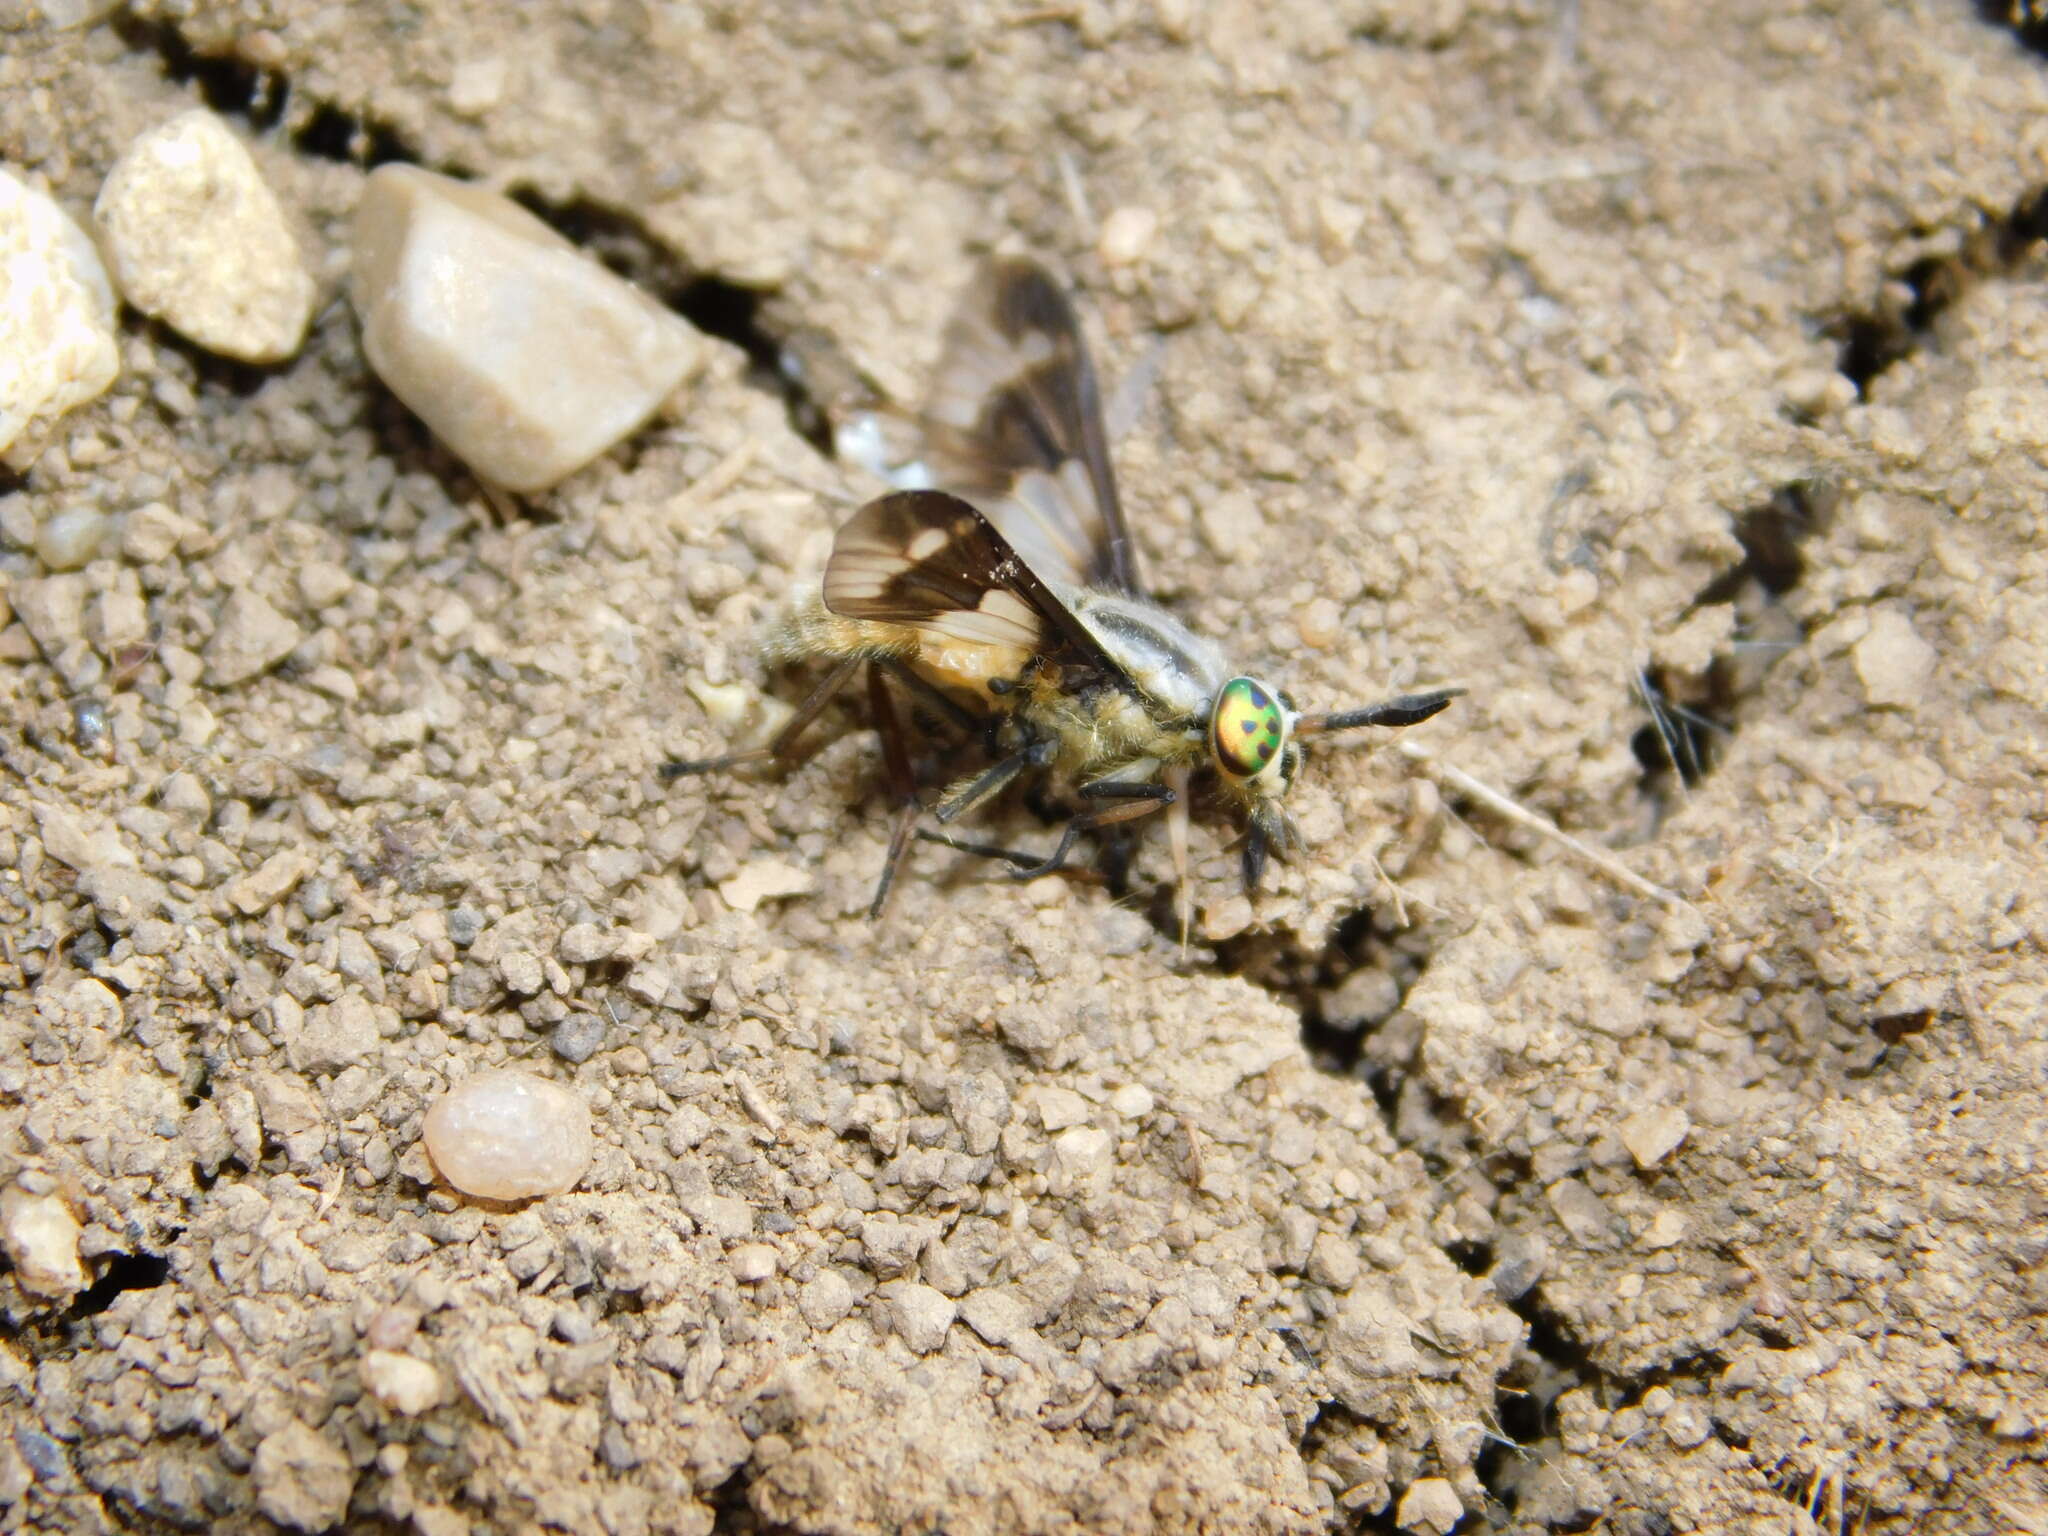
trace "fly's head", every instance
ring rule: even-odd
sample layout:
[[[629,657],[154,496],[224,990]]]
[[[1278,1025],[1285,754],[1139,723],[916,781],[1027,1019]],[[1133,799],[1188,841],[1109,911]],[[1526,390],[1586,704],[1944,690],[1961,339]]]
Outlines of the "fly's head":
[[[1285,695],[1254,677],[1238,676],[1228,681],[1215,696],[1208,725],[1207,742],[1214,767],[1227,785],[1254,805],[1278,799],[1291,779],[1300,753],[1292,738],[1298,715]]]
[[[1243,853],[1246,892],[1255,891],[1269,852],[1285,850],[1292,838],[1280,801],[1297,768],[1302,750],[1293,738],[1299,716],[1289,697],[1254,677],[1237,676],[1220,688],[1211,710],[1207,742],[1212,762],[1227,789],[1242,800],[1249,820]]]

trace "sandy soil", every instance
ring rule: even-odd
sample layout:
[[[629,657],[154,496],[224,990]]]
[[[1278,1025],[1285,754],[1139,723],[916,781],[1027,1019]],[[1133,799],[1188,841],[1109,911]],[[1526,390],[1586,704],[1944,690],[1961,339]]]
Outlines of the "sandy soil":
[[[123,379],[0,505],[0,1181],[59,1189],[84,1223],[93,1288],[59,1307],[0,1279],[0,1529],[736,1532],[1444,1530],[2048,1530],[2048,964],[2041,847],[2048,726],[2047,317],[2025,199],[2045,178],[2048,76],[1994,12],[1960,5],[1523,5],[1381,0],[1278,11],[1242,0],[995,7],[484,6],[185,0],[156,7],[0,5],[0,152],[82,211],[128,137],[197,101],[227,113],[302,226],[331,300],[294,363],[238,370],[130,316]],[[1112,378],[1163,346],[1149,406],[1117,452],[1147,571],[1186,617],[1333,705],[1440,680],[1472,693],[1414,739],[1684,898],[1647,902],[1395,751],[1318,758],[1294,801],[1310,845],[1254,907],[1235,893],[1227,826],[1201,831],[1198,942],[1184,955],[1164,929],[1158,840],[1141,846],[1129,897],[1058,879],[1018,887],[928,848],[881,926],[861,917],[888,832],[871,736],[854,729],[784,781],[658,781],[661,761],[725,743],[693,685],[791,693],[756,660],[756,636],[868,486],[818,453],[736,346],[653,429],[509,522],[366,372],[344,300],[346,222],[369,160],[399,155],[511,186],[730,339],[803,347],[822,397],[857,373],[914,400],[953,290],[979,249],[1026,244],[1070,273]],[[513,1061],[576,1085],[594,1107],[602,1150],[582,1189],[519,1209],[484,1208],[439,1186],[416,1144],[422,1109],[451,1079]],[[185,521],[168,545],[87,568],[90,594],[140,585],[151,641],[113,656],[30,632],[36,523],[79,504],[132,521],[158,503]],[[229,594],[253,587],[302,630],[284,666],[228,688],[202,662]],[[434,1364],[449,1400],[409,1417],[364,1390],[372,1349]],[[1103,221],[1129,207],[1160,221],[1135,263],[1103,263]],[[987,831],[1033,844],[1044,825],[1018,802]],[[1644,689],[1684,715],[1661,748]]]

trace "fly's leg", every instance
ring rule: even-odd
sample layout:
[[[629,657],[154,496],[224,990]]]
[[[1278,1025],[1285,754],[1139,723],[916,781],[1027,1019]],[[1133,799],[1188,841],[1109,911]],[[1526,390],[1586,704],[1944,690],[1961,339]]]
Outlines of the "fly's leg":
[[[1185,792],[1189,777],[1187,765],[1177,763],[1166,768],[1163,774],[1164,783],[1175,796],[1168,810],[1169,843],[1176,876],[1176,905],[1179,922],[1181,949],[1185,957],[1192,922],[1193,902],[1189,862],[1189,810]]]
[[[1088,811],[1070,818],[1063,828],[1060,840],[1051,854],[1037,863],[1020,865],[1012,870],[1013,879],[1029,879],[1061,870],[1080,834],[1099,828],[1135,820],[1177,803],[1180,797],[1168,785],[1108,779],[1081,786],[1078,792],[1085,799],[1113,802],[1098,810]]]
[[[863,658],[854,654],[840,660],[814,690],[797,708],[789,720],[766,746],[706,759],[692,760],[672,760],[663,764],[658,771],[664,782],[672,782],[678,778],[722,771],[744,764],[772,759],[784,764],[794,757],[798,739],[853,676]]]
[[[1018,868],[1035,867],[1040,861],[1037,855],[993,845],[962,840],[945,833],[919,827],[916,831],[917,839],[971,855],[1007,863]]]
[[[867,683],[871,713],[879,736],[891,794],[900,802],[879,884],[867,915],[872,921],[881,917],[921,811],[903,725],[880,663],[869,666]]]
[[[1005,788],[1027,769],[1048,766],[1057,754],[1057,743],[1049,739],[1030,744],[1003,758],[980,773],[948,789],[935,807],[935,817],[942,824],[949,824],[994,796]]]

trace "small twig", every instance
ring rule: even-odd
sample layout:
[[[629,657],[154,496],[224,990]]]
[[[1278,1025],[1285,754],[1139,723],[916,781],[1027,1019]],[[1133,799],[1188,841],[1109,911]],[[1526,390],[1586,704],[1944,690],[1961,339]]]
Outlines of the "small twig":
[[[1572,836],[1554,823],[1468,773],[1438,759],[1417,743],[1402,741],[1395,745],[1404,756],[1508,821],[1554,841],[1628,891],[1673,908],[1692,906],[1684,898],[1642,877],[1608,853]]]
[[[671,516],[682,510],[700,508],[711,504],[740,481],[756,457],[760,446],[754,438],[748,437],[696,481],[689,485],[673,501],[668,509]]]

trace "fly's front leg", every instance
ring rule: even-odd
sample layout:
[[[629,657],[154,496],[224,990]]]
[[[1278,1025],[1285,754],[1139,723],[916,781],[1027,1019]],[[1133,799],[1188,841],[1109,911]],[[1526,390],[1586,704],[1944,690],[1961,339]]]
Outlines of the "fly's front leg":
[[[1190,773],[1186,764],[1176,763],[1164,769],[1163,781],[1176,795],[1168,816],[1169,844],[1176,875],[1176,903],[1182,953],[1185,957],[1192,923],[1193,905],[1189,850],[1189,810],[1185,795]]]
[[[1069,819],[1053,852],[1038,864],[1020,866],[1012,871],[1013,878],[1029,879],[1061,869],[1081,833],[1137,819],[1178,803],[1179,797],[1174,789],[1162,783],[1123,779],[1096,780],[1079,788],[1078,794],[1086,800],[1111,802],[1101,809],[1084,812]]]
[[[942,825],[951,823],[996,795],[1027,769],[1048,766],[1057,754],[1057,743],[1049,739],[1031,743],[1001,759],[987,769],[949,788],[941,797],[934,811],[935,817]]]

